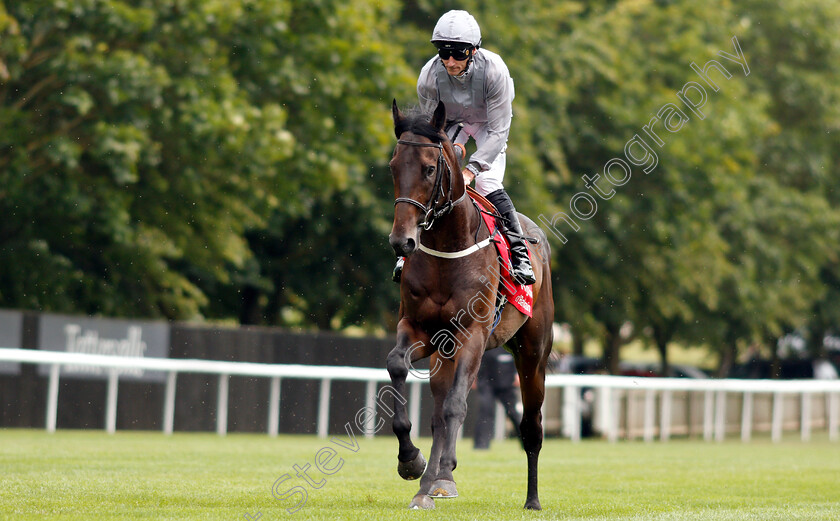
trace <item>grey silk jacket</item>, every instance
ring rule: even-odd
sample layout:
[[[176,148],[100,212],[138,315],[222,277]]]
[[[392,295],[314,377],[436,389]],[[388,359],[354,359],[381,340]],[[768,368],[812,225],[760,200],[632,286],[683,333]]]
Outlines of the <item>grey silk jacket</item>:
[[[468,161],[481,171],[489,170],[496,157],[505,149],[512,117],[512,101],[514,97],[514,84],[506,65],[499,55],[480,47],[467,71],[459,77],[453,77],[448,74],[440,58],[436,56],[429,60],[422,69],[419,76],[417,86],[420,108],[425,112],[431,114],[441,99],[445,104],[448,123],[464,123],[471,134],[476,133],[481,126],[487,129],[487,137]]]

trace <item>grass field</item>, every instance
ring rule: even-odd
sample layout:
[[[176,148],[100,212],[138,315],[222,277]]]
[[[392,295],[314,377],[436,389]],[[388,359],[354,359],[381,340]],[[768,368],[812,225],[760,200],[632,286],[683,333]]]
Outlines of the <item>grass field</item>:
[[[840,520],[840,445],[821,438],[806,444],[792,439],[776,446],[768,441],[711,443],[683,440],[660,443],[625,442],[614,444],[598,441],[575,444],[562,440],[546,440],[540,461],[542,512],[524,512],[525,458],[515,441],[495,442],[491,451],[472,451],[470,440],[461,442],[456,478],[461,497],[437,502],[434,511],[410,511],[406,508],[419,482],[404,482],[396,474],[396,441],[387,436],[371,440],[357,438],[357,452],[311,436],[230,435],[224,438],[211,434],[118,433],[113,435],[89,431],[62,431],[51,435],[35,430],[0,430],[0,519],[169,519],[240,520],[260,516],[260,520],[409,520],[426,519],[467,520],[757,520]],[[283,492],[298,484],[307,490],[307,502],[294,515],[287,512],[301,496],[276,501],[271,494],[272,483],[287,472],[293,476],[277,490]],[[315,468],[315,453],[329,445],[339,454],[324,467],[335,468],[342,457],[343,466],[327,477]],[[316,490],[296,476],[292,466],[310,464],[309,476],[322,487]],[[420,439],[420,446],[427,455],[430,439]]]

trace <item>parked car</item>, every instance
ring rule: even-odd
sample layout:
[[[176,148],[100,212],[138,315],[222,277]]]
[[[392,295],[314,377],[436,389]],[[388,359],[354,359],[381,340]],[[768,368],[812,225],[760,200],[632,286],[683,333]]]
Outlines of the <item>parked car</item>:
[[[605,367],[601,359],[592,357],[573,355],[563,355],[557,359],[553,367],[555,372],[565,374],[600,374],[605,371]]]
[[[835,366],[829,360],[823,359],[800,358],[784,359],[779,361],[778,373],[774,375],[772,360],[754,358],[745,363],[734,365],[728,375],[729,378],[748,379],[769,379],[773,378],[784,379],[838,379],[838,372]]]

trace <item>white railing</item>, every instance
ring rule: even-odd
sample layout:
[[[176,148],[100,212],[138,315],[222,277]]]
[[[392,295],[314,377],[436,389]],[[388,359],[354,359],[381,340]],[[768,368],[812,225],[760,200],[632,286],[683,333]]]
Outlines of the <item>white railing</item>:
[[[660,439],[667,440],[670,436],[672,393],[676,391],[704,392],[703,430],[705,439],[723,440],[726,429],[726,400],[728,392],[742,394],[741,439],[748,442],[752,433],[753,396],[758,393],[770,393],[773,397],[771,438],[778,442],[782,437],[783,396],[793,394],[801,395],[801,435],[803,440],[811,439],[810,402],[815,393],[827,396],[827,431],[832,442],[840,439],[840,381],[816,380],[710,380],[622,377],[598,375],[553,375],[546,376],[546,388],[563,388],[563,422],[572,440],[580,439],[581,388],[598,389],[597,411],[604,434],[613,442],[619,438],[620,393],[629,391],[645,392],[643,438],[651,442],[655,437],[656,400],[659,396]],[[53,433],[56,428],[60,366],[81,365],[111,369],[108,376],[105,430],[110,433],[115,432],[119,370],[127,368],[167,372],[163,416],[163,432],[173,433],[176,381],[178,373],[207,374],[218,375],[216,431],[222,436],[227,433],[228,385],[230,376],[261,377],[270,378],[268,432],[272,437],[278,434],[281,379],[286,378],[320,380],[320,388],[317,428],[318,437],[326,437],[328,433],[331,381],[336,380],[367,382],[365,405],[372,411],[376,411],[377,384],[391,382],[386,369],[219,361],[188,359],[134,358],[35,350],[0,348],[0,360],[50,366],[46,414],[46,430]],[[413,437],[419,433],[421,384],[428,381],[409,374],[409,411]]]
[[[546,387],[563,387],[563,419],[571,438],[576,441],[580,438],[581,388],[599,389],[596,409],[604,435],[613,442],[619,437],[619,398],[622,392],[644,392],[643,423],[643,440],[653,441],[656,430],[655,421],[656,415],[655,404],[658,396],[660,405],[659,417],[660,421],[659,432],[662,440],[667,440],[670,436],[672,401],[673,393],[677,391],[704,393],[703,424],[703,439],[722,441],[725,435],[727,394],[736,393],[742,395],[741,420],[741,440],[750,441],[753,428],[753,400],[756,393],[772,394],[771,439],[777,443],[782,437],[784,408],[784,396],[793,394],[801,396],[800,417],[801,438],[806,442],[811,437],[811,402],[814,394],[825,394],[827,401],[827,430],[832,441],[840,440],[840,380],[749,380],[727,379],[646,378],[593,375],[553,375],[546,376]]]
[[[168,374],[165,386],[163,421],[163,431],[168,434],[173,433],[176,381],[178,373],[205,374],[218,375],[216,430],[222,436],[227,433],[228,397],[229,376],[262,377],[270,378],[268,433],[273,436],[278,433],[281,380],[285,378],[320,380],[320,390],[317,429],[319,437],[326,437],[329,423],[329,400],[332,380],[359,381],[367,382],[366,405],[375,411],[376,387],[377,383],[390,381],[387,371],[383,369],[285,364],[273,364],[186,359],[122,357],[38,350],[0,348],[0,361],[7,361],[50,366],[46,414],[46,430],[53,433],[56,429],[60,367],[70,365],[81,365],[109,369],[106,402],[106,432],[113,433],[116,429],[117,396],[119,375],[117,370],[129,368],[164,372]],[[410,408],[413,423],[419,425],[419,411],[420,383],[424,381],[410,375],[408,381],[412,383],[410,397],[412,401]]]

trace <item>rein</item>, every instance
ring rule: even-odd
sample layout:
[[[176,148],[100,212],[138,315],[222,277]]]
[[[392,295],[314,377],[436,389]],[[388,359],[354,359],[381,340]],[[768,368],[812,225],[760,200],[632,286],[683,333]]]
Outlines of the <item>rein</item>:
[[[394,206],[401,202],[411,204],[421,209],[425,214],[423,222],[418,225],[425,230],[430,230],[435,220],[449,213],[454,207],[462,202],[467,197],[466,189],[462,196],[455,201],[452,201],[452,192],[451,169],[445,159],[443,152],[443,145],[440,143],[429,143],[409,141],[400,139],[398,144],[422,147],[433,147],[439,149],[439,153],[436,170],[436,176],[433,191],[428,203],[428,207],[416,200],[406,197],[400,197],[395,199]],[[443,196],[442,188],[443,174],[444,168],[450,179],[449,186],[445,202],[441,207],[437,209],[439,197]]]

